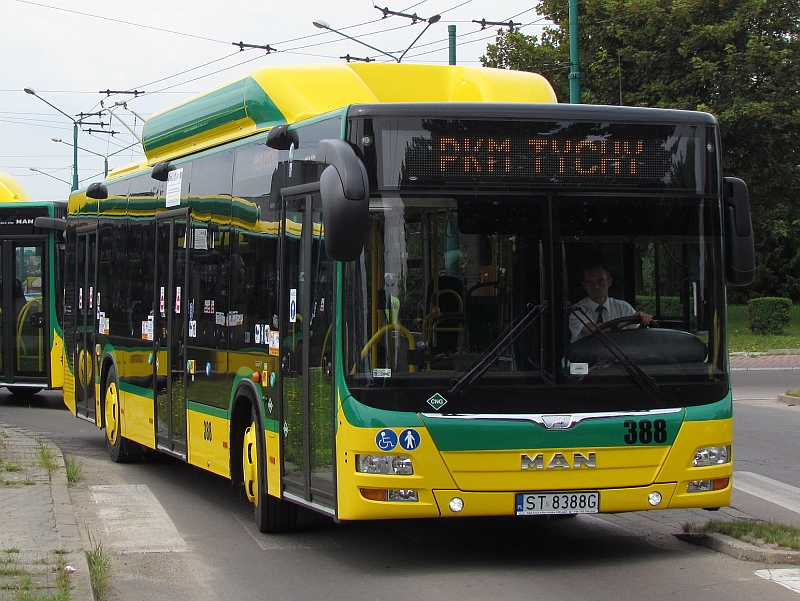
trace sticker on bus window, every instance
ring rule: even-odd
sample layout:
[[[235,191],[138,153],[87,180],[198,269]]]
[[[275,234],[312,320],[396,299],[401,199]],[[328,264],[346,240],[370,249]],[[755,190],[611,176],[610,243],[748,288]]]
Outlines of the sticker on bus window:
[[[189,322],[189,330],[188,334],[189,338],[196,338],[197,336],[197,323],[194,319]]]
[[[269,346],[269,356],[279,356],[280,341],[279,340],[279,332],[274,330],[270,330],[268,334]]]
[[[589,372],[589,368],[588,363],[570,363],[569,367],[569,371],[571,375],[587,375]]]
[[[373,368],[373,378],[391,378],[391,368]]]
[[[165,199],[165,203],[166,207],[180,206],[182,177],[183,168],[168,172],[168,176]]]

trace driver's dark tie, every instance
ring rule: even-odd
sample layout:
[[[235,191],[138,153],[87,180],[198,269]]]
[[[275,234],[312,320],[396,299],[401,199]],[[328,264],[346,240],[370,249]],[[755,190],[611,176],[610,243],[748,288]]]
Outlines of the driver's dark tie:
[[[605,320],[603,315],[605,307],[603,305],[599,305],[596,310],[596,318],[595,322],[597,325],[601,325]]]

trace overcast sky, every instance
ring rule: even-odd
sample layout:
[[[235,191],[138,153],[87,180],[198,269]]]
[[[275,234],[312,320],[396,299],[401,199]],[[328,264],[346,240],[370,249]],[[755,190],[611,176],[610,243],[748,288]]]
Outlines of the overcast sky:
[[[536,3],[516,0],[404,0],[396,5],[387,0],[377,6],[427,19],[438,13],[442,17],[415,42],[427,24],[396,15],[385,19],[372,0],[137,0],[133,2],[86,0],[0,0],[0,170],[16,177],[35,200],[66,199],[71,186],[73,125],[69,119],[22,89],[29,88],[70,116],[98,111],[102,100],[107,106],[123,100],[141,118],[264,66],[283,64],[339,63],[345,54],[391,62],[385,55],[333,32],[314,28],[312,21],[321,19],[337,30],[396,57],[412,45],[402,60],[406,63],[448,64],[448,24],[457,25],[457,63],[475,66],[495,37],[497,26],[483,29],[472,20],[521,23],[524,34],[540,35],[544,23],[533,8]],[[105,116],[102,120],[116,135],[83,131],[104,129],[98,125],[85,125],[78,135],[80,187],[102,178],[104,155],[112,168],[140,157],[141,149],[122,124]],[[142,125],[131,112],[118,108],[114,112],[139,134]],[[269,54],[260,49],[240,51],[237,42],[277,49]],[[100,90],[147,92],[141,96],[100,94]],[[101,118],[89,117],[87,123],[99,123]]]

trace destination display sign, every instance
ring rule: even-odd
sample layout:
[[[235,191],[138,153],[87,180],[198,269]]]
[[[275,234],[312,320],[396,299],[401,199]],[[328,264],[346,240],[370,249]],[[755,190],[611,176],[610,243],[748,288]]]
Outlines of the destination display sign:
[[[627,124],[600,124],[565,122],[495,122],[460,120],[420,120],[414,129],[398,128],[390,132],[382,130],[383,183],[400,187],[497,185],[508,184],[598,184],[653,188],[680,188],[695,191],[706,161],[706,143],[698,138],[694,128],[688,126]],[[701,162],[696,161],[698,152],[704,153]]]

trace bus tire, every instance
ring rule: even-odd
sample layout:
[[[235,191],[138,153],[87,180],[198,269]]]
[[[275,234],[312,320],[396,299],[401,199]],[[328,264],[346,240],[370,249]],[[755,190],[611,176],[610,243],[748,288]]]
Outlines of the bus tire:
[[[104,429],[107,447],[111,460],[117,463],[125,463],[137,460],[141,455],[141,449],[139,445],[121,436],[121,425],[122,421],[120,408],[119,390],[115,366],[111,366],[105,378],[103,390]]]
[[[244,430],[242,445],[242,458],[243,480],[246,495],[253,504],[255,521],[260,532],[269,533],[285,532],[294,528],[297,520],[297,506],[290,502],[269,495],[267,487],[265,442],[263,428],[258,427],[259,419],[255,408],[251,408],[251,424]]]
[[[10,391],[9,392],[19,399],[23,400],[27,400],[42,390],[42,388],[18,387],[10,386],[6,388]]]

